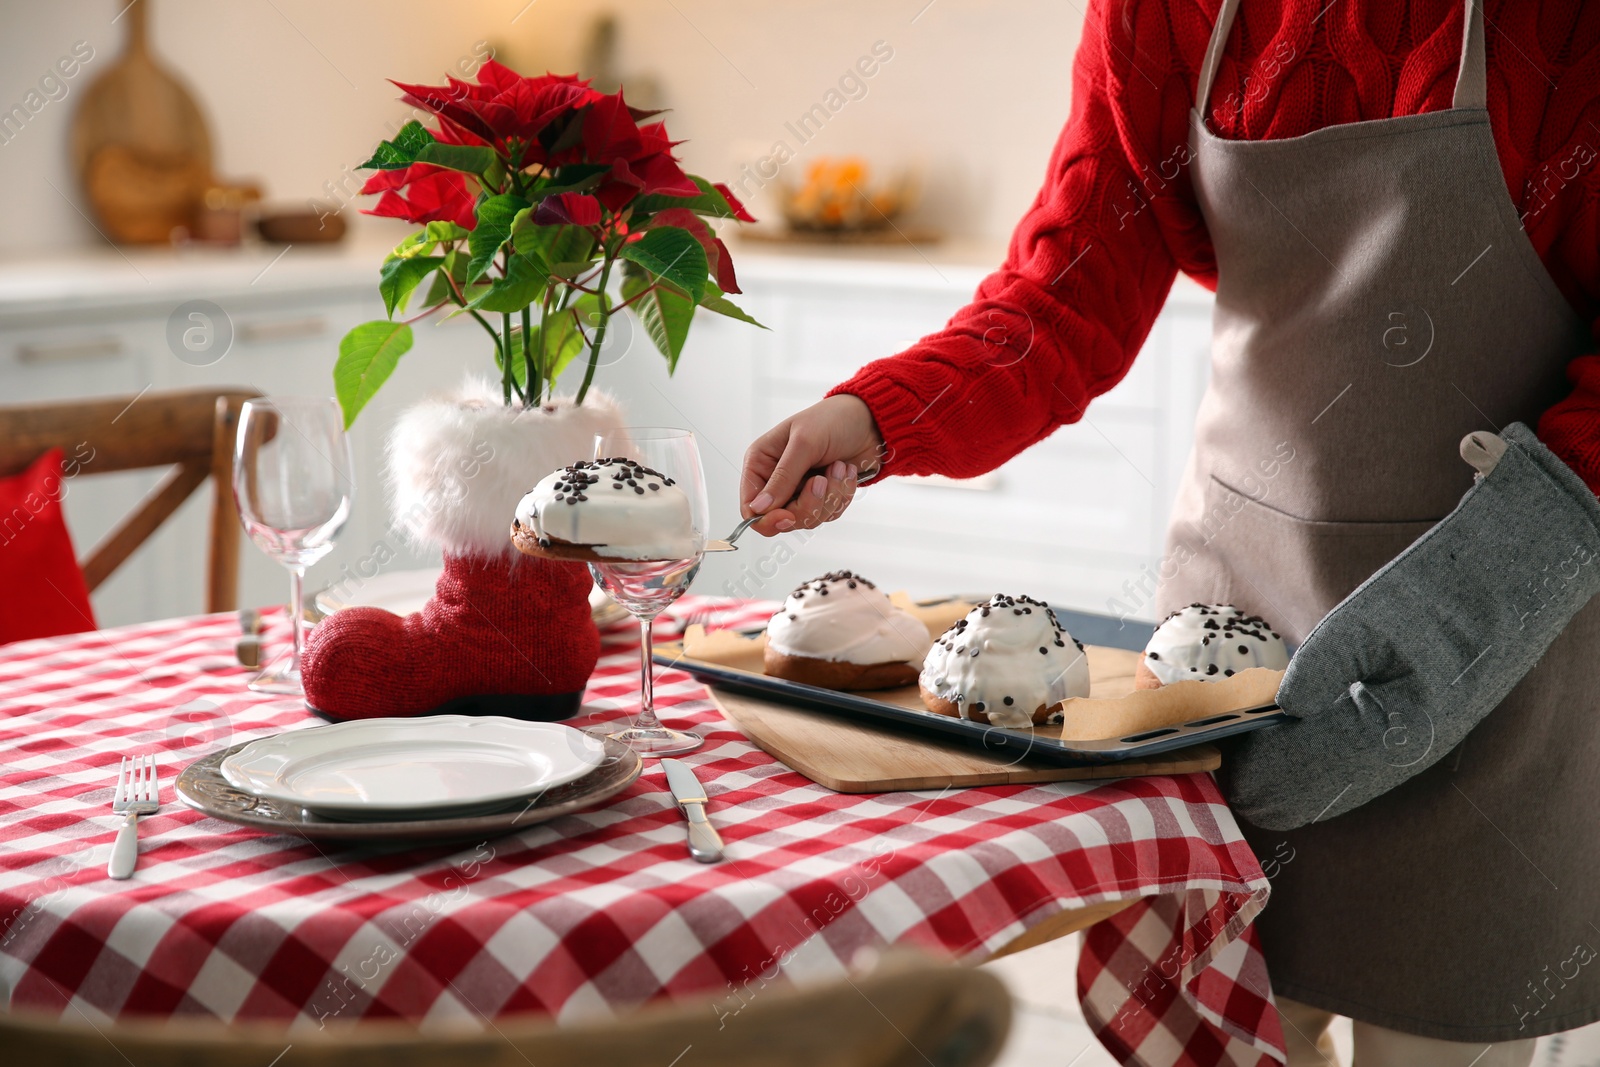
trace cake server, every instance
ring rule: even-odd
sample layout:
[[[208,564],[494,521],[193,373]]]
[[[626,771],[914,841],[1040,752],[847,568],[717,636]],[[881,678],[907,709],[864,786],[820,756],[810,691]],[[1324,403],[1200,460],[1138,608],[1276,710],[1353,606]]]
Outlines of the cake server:
[[[706,813],[707,797],[703,787],[696,778],[689,766],[676,759],[667,758],[660,760],[666,774],[669,787],[688,824],[688,845],[691,856],[701,863],[712,863],[723,859],[723,844],[716,830],[708,819]]]
[[[724,552],[737,550],[735,543],[740,536],[753,524],[760,519],[761,515],[755,515],[742,521],[726,539],[707,541],[705,548],[705,552]]]

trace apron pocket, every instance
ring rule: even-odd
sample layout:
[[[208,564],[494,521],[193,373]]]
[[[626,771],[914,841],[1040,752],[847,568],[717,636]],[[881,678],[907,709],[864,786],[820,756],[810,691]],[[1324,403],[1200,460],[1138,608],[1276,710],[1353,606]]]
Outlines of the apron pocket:
[[[1208,538],[1201,552],[1210,554],[1227,578],[1227,588],[1233,604],[1263,616],[1292,644],[1298,645],[1321,618],[1360,584],[1435,525],[1438,520],[1386,521],[1329,521],[1298,518],[1233,489],[1213,476],[1207,482],[1205,497]]]

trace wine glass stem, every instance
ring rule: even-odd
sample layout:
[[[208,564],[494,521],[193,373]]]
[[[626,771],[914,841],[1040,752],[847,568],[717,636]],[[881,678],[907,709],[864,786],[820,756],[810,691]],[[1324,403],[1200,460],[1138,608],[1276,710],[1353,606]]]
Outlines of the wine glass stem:
[[[302,565],[290,565],[288,568],[291,575],[291,592],[290,607],[293,630],[293,644],[290,669],[296,673],[300,670],[301,658],[304,646],[303,580],[306,568]]]
[[[654,710],[653,699],[653,624],[655,615],[639,617],[641,632],[641,676],[640,689],[641,709],[635,724],[636,729],[653,731],[662,728]]]

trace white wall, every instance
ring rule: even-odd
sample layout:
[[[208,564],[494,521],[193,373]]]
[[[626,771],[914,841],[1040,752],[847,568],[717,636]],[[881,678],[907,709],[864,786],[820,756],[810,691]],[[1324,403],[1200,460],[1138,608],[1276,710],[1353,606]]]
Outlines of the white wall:
[[[611,6],[621,25],[621,67],[654,78],[674,111],[667,120],[690,167],[716,180],[736,178],[743,163],[758,164],[780,138],[804,160],[815,154],[860,153],[887,166],[921,163],[927,187],[921,219],[963,236],[1003,238],[1036,191],[1050,147],[1067,113],[1070,61],[1079,35],[1080,7],[1041,0],[768,0],[634,0]],[[575,0],[139,0],[150,4],[154,50],[191,86],[210,122],[220,174],[262,180],[271,199],[296,203],[353,180],[348,171],[405,110],[384,78],[433,82],[485,40],[522,71],[574,70],[588,22],[601,6]],[[68,0],[26,5],[9,0],[0,11],[0,112],[22,103],[58,58],[85,40],[96,54],[59,100],[47,101],[18,136],[0,146],[0,202],[8,206],[0,254],[100,240],[69,200],[82,202],[65,157],[71,115],[85,87],[122,49],[126,22],[111,23],[126,0]],[[817,102],[880,39],[894,55],[804,147],[785,126]]]

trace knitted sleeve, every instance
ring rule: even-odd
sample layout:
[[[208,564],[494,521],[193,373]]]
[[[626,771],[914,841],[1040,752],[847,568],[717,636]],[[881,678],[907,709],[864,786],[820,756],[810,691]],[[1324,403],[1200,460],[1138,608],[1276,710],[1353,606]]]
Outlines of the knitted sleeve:
[[[1079,419],[1090,399],[1110,389],[1124,376],[1159,312],[1178,270],[1158,217],[1175,179],[1186,182],[1188,89],[1180,78],[1151,100],[1150,122],[1130,122],[1118,109],[1116,80],[1129,74],[1114,34],[1128,31],[1114,24],[1112,0],[1095,0],[1074,62],[1072,113],[1052,153],[1044,186],[1015,230],[1003,265],[982,282],[973,301],[936,332],[899,355],[873,362],[831,392],[857,395],[870,407],[888,448],[884,473],[971,476],[993,469],[1062,425]],[[1156,110],[1161,99],[1175,100],[1176,124]],[[1139,77],[1148,78],[1156,66],[1141,55]]]

